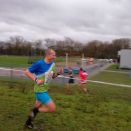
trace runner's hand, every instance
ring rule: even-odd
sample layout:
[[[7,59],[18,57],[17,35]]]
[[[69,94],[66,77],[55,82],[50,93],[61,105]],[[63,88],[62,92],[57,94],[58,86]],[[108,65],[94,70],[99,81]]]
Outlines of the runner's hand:
[[[60,68],[57,68],[56,72],[54,72],[52,77],[53,79],[57,77],[59,75],[63,74],[63,72],[64,72],[62,67],[58,67]]]
[[[44,82],[44,80],[35,79],[36,84],[38,85],[42,85]]]

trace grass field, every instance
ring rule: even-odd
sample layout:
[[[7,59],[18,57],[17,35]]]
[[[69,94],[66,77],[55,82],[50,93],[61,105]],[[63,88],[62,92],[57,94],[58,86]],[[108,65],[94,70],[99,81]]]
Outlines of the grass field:
[[[78,85],[71,86],[71,90],[70,94],[65,88],[65,85],[61,84],[62,85],[50,85],[51,89],[49,92],[51,96],[57,105],[57,109],[55,113],[39,113],[34,123],[37,128],[33,131],[130,131],[131,129],[131,88],[118,87],[114,86],[100,84],[92,83],[88,82],[87,87],[90,91],[89,95],[84,94],[78,90]],[[1,100],[0,107],[0,131],[29,131],[22,128],[26,119],[29,111],[32,107],[34,102],[33,85],[31,81],[26,80],[12,79],[13,83],[12,84],[10,79],[4,78],[0,78],[0,102]],[[101,73],[91,78],[93,80],[97,80],[116,83],[125,84],[131,85],[131,79],[128,74],[122,74],[110,72],[101,72]],[[107,69],[110,70],[114,70],[115,66],[113,65]],[[118,71],[120,70],[115,70]]]
[[[35,62],[37,59],[41,59],[45,58],[41,56],[33,57],[31,61],[31,58],[30,60],[28,56],[11,56],[4,55],[0,56],[0,67],[27,67],[31,64],[28,64],[28,62],[33,61],[33,58]],[[66,62],[65,57],[57,57],[55,61],[56,63],[56,65],[61,65],[65,66],[65,60]],[[76,63],[81,59],[76,57],[72,57],[74,58],[71,57],[69,58],[68,59],[68,64],[70,65],[75,64],[76,66]]]
[[[5,67],[27,67],[28,65],[28,57],[24,56],[0,56],[0,66]]]
[[[30,61],[28,56],[0,56],[0,66],[7,67],[26,67],[30,65],[29,63],[28,65],[28,61]],[[35,62],[37,59],[42,59],[45,57],[38,56],[36,57],[31,58],[34,59]],[[58,58],[57,57],[56,62],[63,62],[64,61],[63,58]]]
[[[114,64],[107,69],[107,70],[118,71],[127,71],[127,72],[131,70],[125,69],[121,69],[117,67],[120,67],[116,64]]]
[[[129,73],[124,74],[123,73],[119,73],[119,71],[126,71],[124,70],[116,69],[115,66],[116,68],[116,64],[112,65],[106,70],[108,70],[115,71],[113,70],[118,71],[118,73],[116,72],[104,72],[104,71],[100,73],[100,74],[95,76],[90,79],[94,80],[101,81],[115,83],[120,84],[124,84],[131,85],[131,76],[130,78]],[[127,71],[129,72],[129,70]]]
[[[34,131],[130,131],[131,129],[131,88],[118,87],[100,84],[88,83],[87,86],[90,91],[89,95],[83,94],[77,89],[77,85],[72,87],[72,90],[69,95],[66,90],[64,85],[51,85],[50,94],[57,106],[56,112],[52,114],[48,114],[40,113],[37,117],[35,121],[35,125],[38,129]],[[34,97],[33,93],[32,84],[30,81],[14,81],[13,85],[9,88],[10,82],[4,78],[0,80],[0,98],[1,102],[0,109],[1,114],[0,115],[0,131],[23,131],[23,125],[30,109],[33,105],[34,101]],[[127,77],[123,75],[123,78],[121,75],[120,80],[121,82],[126,83],[125,80]],[[103,73],[98,75],[94,78],[102,78]],[[114,78],[110,77],[111,81],[115,83]],[[108,73],[103,75],[110,74]],[[24,87],[24,92],[23,90]]]
[[[101,72],[100,75],[95,76],[90,79],[94,80],[107,82],[111,82],[119,84],[124,84],[131,85],[131,77],[130,79],[129,74],[124,74],[116,73],[110,72],[112,73],[108,72]]]

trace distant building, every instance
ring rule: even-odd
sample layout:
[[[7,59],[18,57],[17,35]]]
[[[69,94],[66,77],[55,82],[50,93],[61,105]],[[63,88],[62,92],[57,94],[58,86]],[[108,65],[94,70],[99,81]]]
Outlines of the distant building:
[[[123,49],[118,52],[119,66],[121,68],[131,69],[131,49]]]

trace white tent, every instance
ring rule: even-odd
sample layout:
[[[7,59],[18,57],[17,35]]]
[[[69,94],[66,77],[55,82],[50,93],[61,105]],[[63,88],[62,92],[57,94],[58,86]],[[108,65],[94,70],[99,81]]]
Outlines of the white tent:
[[[124,68],[131,69],[131,49],[123,49],[119,51],[118,54],[120,57],[120,68]]]

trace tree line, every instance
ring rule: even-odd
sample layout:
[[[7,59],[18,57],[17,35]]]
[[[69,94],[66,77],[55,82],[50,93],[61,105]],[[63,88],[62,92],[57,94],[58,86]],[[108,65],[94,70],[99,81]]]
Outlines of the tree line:
[[[90,41],[86,43],[82,43],[77,41],[75,41],[70,38],[66,38],[63,40],[48,39],[40,40],[33,41],[33,42],[25,40],[24,38],[19,36],[14,36],[16,37],[11,37],[9,40],[5,41],[0,41],[0,55],[13,55],[28,56],[32,56],[37,55],[35,56],[40,56],[44,55],[44,51],[48,48],[52,48],[55,50],[56,50],[58,56],[65,56],[66,52],[67,53],[71,56],[81,56],[83,53],[86,57],[105,58],[117,58],[118,51],[122,49],[126,49],[130,48],[131,44],[131,39],[127,38],[122,38],[113,40],[110,42],[104,42],[96,40]]]

